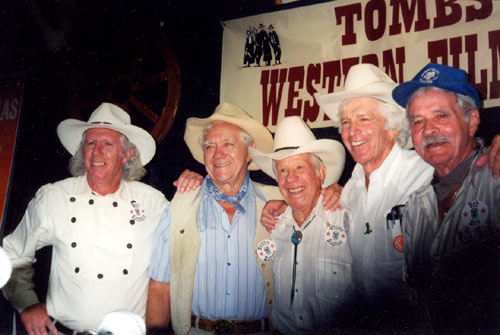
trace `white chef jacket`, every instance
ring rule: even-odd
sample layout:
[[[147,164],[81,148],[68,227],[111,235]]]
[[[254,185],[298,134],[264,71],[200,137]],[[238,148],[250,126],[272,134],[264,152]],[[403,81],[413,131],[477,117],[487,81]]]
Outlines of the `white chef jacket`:
[[[119,309],[126,309],[144,316],[147,297],[148,277],[148,269],[152,246],[153,234],[163,212],[169,208],[169,203],[161,192],[143,183],[122,181],[118,190],[113,194],[102,196],[92,191],[87,184],[86,175],[63,180],[59,182],[41,187],[31,201],[22,220],[14,232],[4,239],[3,246],[11,258],[14,269],[30,266],[35,260],[35,251],[45,246],[52,245],[53,249],[47,300],[47,313],[71,329],[79,331],[96,331],[99,321],[106,313]],[[11,280],[4,290],[4,294],[9,298],[15,308],[21,310],[38,301],[33,291]]]
[[[351,267],[352,259],[350,250],[347,244],[347,236],[349,232],[349,214],[344,210],[326,212],[323,208],[321,196],[315,207],[306,221],[300,227],[296,224],[290,207],[285,211],[271,236],[276,245],[276,252],[273,264],[273,273],[275,284],[275,295],[273,300],[272,321],[273,327],[285,334],[302,332],[306,333],[323,329],[339,321],[335,317],[342,305],[350,299],[352,293],[351,280]],[[297,248],[297,257],[295,291],[293,305],[290,309],[294,252],[294,246],[290,240],[294,229],[302,231],[303,237]]]
[[[424,185],[429,184],[433,173],[433,168],[422,160],[415,151],[403,149],[395,143],[390,153],[380,167],[371,173],[369,189],[365,187],[365,174],[361,164],[356,164],[351,177],[343,189],[340,202],[343,208],[347,209],[353,216],[349,243],[353,258],[353,276],[357,291],[368,301],[374,302],[396,290],[403,283],[403,274],[404,254],[402,246],[402,237],[401,222],[388,222],[387,216],[395,205],[404,205],[407,201],[410,194]]]

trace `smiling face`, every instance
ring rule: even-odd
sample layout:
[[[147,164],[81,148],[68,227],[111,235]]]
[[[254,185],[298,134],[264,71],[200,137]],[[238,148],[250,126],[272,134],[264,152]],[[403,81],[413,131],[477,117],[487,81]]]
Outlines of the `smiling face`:
[[[85,132],[84,147],[84,163],[87,176],[87,180],[91,189],[103,195],[112,193],[118,189],[121,178],[123,164],[129,160],[133,152],[130,149],[124,156],[122,152],[123,150],[121,139],[120,138],[121,134],[113,130],[100,128],[89,129]]]
[[[220,190],[225,194],[235,195],[243,183],[246,175],[248,164],[251,158],[247,147],[241,138],[240,128],[232,124],[225,122],[220,122],[212,125],[206,134],[203,145],[203,150],[205,167],[207,172],[216,186]]]
[[[352,98],[345,102],[341,117],[342,131],[342,136],[343,142],[355,161],[363,166],[366,175],[368,176],[381,165],[389,154],[395,142],[397,131],[385,129],[385,120],[379,112],[379,101],[368,97]]]
[[[308,152],[303,154],[295,155],[284,159],[275,161],[276,167],[278,185],[283,198],[292,209],[293,214],[296,221],[300,226],[309,215],[315,206],[321,191],[321,186],[325,177],[326,171],[325,166],[320,166],[318,175],[316,172],[316,167]]]
[[[474,135],[479,124],[479,115],[477,110],[471,111],[469,121],[465,121],[461,108],[458,104],[453,93],[433,89],[428,90],[412,99],[408,107],[408,112],[413,141],[416,151],[424,160],[435,168],[438,175],[445,176],[464,160],[473,148],[475,144]]]

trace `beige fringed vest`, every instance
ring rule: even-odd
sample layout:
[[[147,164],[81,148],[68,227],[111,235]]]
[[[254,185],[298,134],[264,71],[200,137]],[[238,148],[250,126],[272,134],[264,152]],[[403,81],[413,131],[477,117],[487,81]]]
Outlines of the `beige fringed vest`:
[[[183,194],[177,192],[172,201],[170,236],[171,280],[170,284],[171,314],[172,326],[176,334],[187,334],[191,327],[191,317],[194,280],[198,256],[201,245],[201,239],[198,228],[197,215],[202,196],[194,200],[198,192],[195,191]],[[272,270],[272,262],[264,262],[256,255],[255,251],[259,242],[265,239],[270,239],[270,235],[260,223],[261,212],[265,203],[256,196],[257,220],[256,231],[252,250],[260,267],[265,285],[268,313],[270,317],[272,299],[274,292],[274,286]],[[255,183],[267,199],[282,199],[277,187],[269,186]]]

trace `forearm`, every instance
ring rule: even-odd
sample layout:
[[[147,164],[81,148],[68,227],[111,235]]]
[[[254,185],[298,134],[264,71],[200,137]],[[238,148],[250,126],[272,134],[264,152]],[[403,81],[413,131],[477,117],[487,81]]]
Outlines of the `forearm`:
[[[26,308],[40,302],[34,290],[33,277],[34,271],[30,263],[26,265],[15,267],[12,272],[11,278],[2,290],[4,297],[10,302],[12,306],[20,312]]]
[[[171,313],[170,306],[170,284],[153,280],[151,278],[148,293],[148,297],[146,309],[146,325],[148,329],[157,328],[163,328],[167,327],[170,320]]]

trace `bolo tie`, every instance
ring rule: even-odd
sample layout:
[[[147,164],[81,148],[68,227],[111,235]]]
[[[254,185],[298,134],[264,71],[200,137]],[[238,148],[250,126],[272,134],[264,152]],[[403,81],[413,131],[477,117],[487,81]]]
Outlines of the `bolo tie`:
[[[291,236],[291,241],[294,246],[294,258],[293,262],[292,281],[291,293],[290,304],[290,309],[292,309],[294,298],[295,292],[296,270],[297,260],[296,262],[297,256],[297,249],[298,243],[299,245],[302,240],[302,236],[303,237],[302,231],[298,230],[297,229],[296,231],[294,226],[292,226],[293,230],[293,232]],[[308,223],[304,226],[303,230],[305,230],[315,217],[317,215],[314,215]]]

